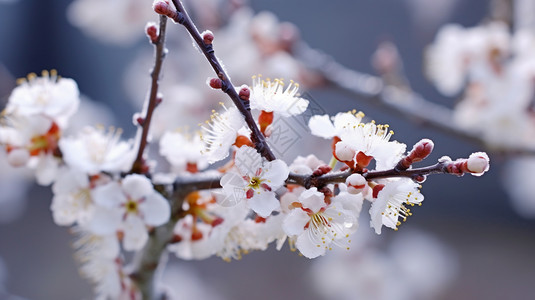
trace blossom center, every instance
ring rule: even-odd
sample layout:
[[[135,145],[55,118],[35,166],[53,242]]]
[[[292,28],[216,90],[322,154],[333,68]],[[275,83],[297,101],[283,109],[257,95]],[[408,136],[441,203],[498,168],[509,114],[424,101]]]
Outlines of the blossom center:
[[[138,214],[139,212],[139,202],[131,199],[130,199],[126,202],[125,206],[126,214]]]
[[[248,187],[251,188],[256,189],[260,188],[261,185],[263,181],[261,178],[257,177],[252,177],[249,182],[249,183]]]

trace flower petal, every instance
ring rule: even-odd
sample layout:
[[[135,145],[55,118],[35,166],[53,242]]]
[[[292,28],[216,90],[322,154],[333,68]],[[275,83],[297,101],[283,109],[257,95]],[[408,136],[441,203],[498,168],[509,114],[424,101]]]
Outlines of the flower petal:
[[[275,198],[275,193],[271,192],[255,192],[254,196],[248,201],[250,208],[261,217],[268,217],[272,212],[280,207],[280,202]]]
[[[317,244],[312,240],[310,230],[308,230],[302,233],[304,234],[299,235],[296,242],[296,246],[302,255],[310,259],[318,257],[324,255],[326,250],[325,246]]]
[[[285,233],[290,236],[294,235],[298,235],[302,234],[305,229],[306,224],[311,220],[310,216],[300,208],[296,208],[291,211],[286,217],[283,222],[282,227]]]
[[[124,235],[123,242],[123,246],[126,251],[131,251],[140,250],[144,246],[148,239],[148,235],[147,230],[143,222],[139,217],[130,215],[123,223],[123,228]]]
[[[322,116],[318,115],[313,116],[309,121],[309,124],[308,124],[312,134],[321,137],[328,139],[326,138],[331,138],[335,136],[336,134],[336,130],[331,121],[328,115],[327,114]]]
[[[134,200],[138,200],[154,192],[153,186],[150,180],[146,177],[142,175],[137,174],[133,174],[125,177],[122,181],[122,187],[125,192]]]
[[[94,202],[98,205],[109,208],[113,208],[118,206],[122,203],[126,202],[126,198],[121,187],[118,182],[113,181],[101,186],[99,186],[91,190],[91,196]]]
[[[107,235],[115,233],[119,227],[121,222],[122,217],[121,213],[117,210],[109,209],[105,207],[96,206],[93,214],[87,225],[91,232],[97,235]]]
[[[262,179],[266,180],[266,184],[270,186],[274,191],[283,185],[289,174],[289,169],[285,162],[278,159],[273,161],[264,163],[264,174],[262,175]]]
[[[323,193],[318,192],[316,187],[313,187],[309,189],[304,191],[303,191],[299,198],[300,202],[302,203],[304,207],[309,209],[313,211],[311,212],[317,213],[321,208],[326,206],[325,200],[325,197]]]
[[[147,225],[153,226],[157,226],[161,225],[165,223],[169,220],[170,216],[170,206],[167,200],[162,196],[155,192],[148,196],[145,201],[140,204],[140,209],[143,215],[144,220]]]

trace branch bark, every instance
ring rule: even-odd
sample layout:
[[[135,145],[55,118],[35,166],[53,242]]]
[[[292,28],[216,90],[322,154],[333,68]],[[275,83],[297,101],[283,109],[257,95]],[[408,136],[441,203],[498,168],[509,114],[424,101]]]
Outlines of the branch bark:
[[[158,103],[157,97],[158,93],[160,75],[164,58],[166,54],[165,41],[167,17],[163,16],[160,16],[159,21],[159,33],[157,41],[154,43],[155,47],[155,58],[154,67],[151,73],[151,84],[149,96],[146,107],[146,115],[141,119],[139,121],[141,128],[141,134],[138,151],[130,173],[144,174],[148,171],[143,157],[145,149],[148,143],[147,140],[153,113]]]

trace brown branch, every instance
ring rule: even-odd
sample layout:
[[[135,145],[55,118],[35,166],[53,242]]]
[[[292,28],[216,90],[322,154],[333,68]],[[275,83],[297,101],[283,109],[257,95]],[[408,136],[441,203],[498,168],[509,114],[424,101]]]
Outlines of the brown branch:
[[[212,44],[206,44],[201,35],[182,4],[181,0],[172,0],[173,3],[178,11],[173,18],[174,21],[184,26],[190,35],[194,40],[205,56],[215,72],[218,78],[222,80],[222,91],[227,94],[244,117],[246,123],[251,131],[251,138],[258,152],[269,161],[276,159],[276,158],[266,141],[264,136],[260,131],[251,114],[250,109],[240,98],[237,91],[226,72],[215,55],[214,49]]]
[[[154,42],[155,48],[155,58],[154,67],[150,74],[152,79],[149,96],[146,109],[146,115],[137,121],[141,127],[141,133],[140,142],[136,157],[132,167],[130,173],[136,173],[143,174],[148,172],[144,159],[144,151],[148,143],[147,139],[152,118],[153,113],[158,103],[157,95],[158,95],[159,82],[162,65],[166,53],[165,44],[165,39],[167,19],[165,16],[160,16],[159,21],[159,32],[157,40]]]

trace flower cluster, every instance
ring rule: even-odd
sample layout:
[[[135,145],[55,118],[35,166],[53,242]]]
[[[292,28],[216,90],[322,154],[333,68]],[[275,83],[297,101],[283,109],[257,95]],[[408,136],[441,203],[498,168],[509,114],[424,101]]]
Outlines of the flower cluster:
[[[428,75],[440,92],[450,96],[455,95],[464,90],[460,100],[455,109],[455,122],[468,130],[475,131],[493,148],[506,149],[514,147],[524,147],[535,150],[535,120],[533,116],[533,96],[535,92],[533,81],[535,74],[535,56],[532,51],[535,45],[535,36],[531,30],[519,30],[512,35],[505,24],[495,22],[471,28],[465,28],[452,24],[444,26],[437,35],[435,43],[429,47],[427,58]]]
[[[215,255],[227,260],[236,259],[253,250],[264,250],[273,242],[279,250],[287,240],[291,249],[310,259],[324,255],[335,247],[350,250],[353,235],[359,228],[359,218],[364,207],[368,206],[370,225],[379,235],[383,226],[396,230],[412,213],[410,207],[421,204],[424,198],[419,189],[427,175],[439,173],[461,176],[467,173],[478,176],[489,170],[489,157],[484,153],[478,152],[465,159],[452,160],[444,156],[435,165],[419,168],[413,166],[428,157],[434,146],[432,140],[422,139],[408,153],[406,144],[392,140],[393,133],[388,126],[365,121],[364,113],[354,111],[329,115],[313,115],[307,124],[312,134],[328,140],[332,154],[329,166],[313,154],[298,157],[289,165],[270,151],[276,129],[289,118],[302,115],[310,104],[299,92],[299,83],[253,76],[251,85],[234,86],[213,50],[214,32],[197,33],[180,1],[156,0],[153,9],[162,15],[160,25],[150,24],[145,31],[156,50],[152,86],[142,115],[135,114],[134,120],[139,129],[135,140],[121,141],[121,129],[88,126],[75,134],[66,137],[65,130],[79,103],[79,92],[73,79],[59,78],[55,72],[43,72],[42,76],[31,75],[14,90],[2,115],[0,142],[11,165],[34,169],[40,184],[51,185],[54,195],[50,206],[55,224],[70,227],[79,237],[75,245],[83,274],[94,283],[98,297],[104,299],[147,298],[152,275],[165,249],[182,259],[204,259]],[[200,51],[207,55],[218,76],[207,80],[208,85],[229,95],[234,105],[213,113],[197,132],[191,133],[185,129],[167,128],[148,129],[156,107],[167,102],[158,91],[159,72],[166,50],[163,44],[167,17],[181,24],[186,23]],[[287,57],[292,39],[284,39],[285,34],[294,32],[267,14],[247,21],[254,23],[252,37],[264,56]],[[146,146],[158,137],[160,160],[149,160]],[[124,252],[135,252],[131,268],[124,268],[128,256]],[[89,1],[78,0],[72,9],[74,14]],[[172,108],[167,115],[176,119]],[[192,91],[186,97],[200,95]],[[169,173],[157,173],[166,167]],[[120,1],[115,5],[128,5]],[[220,164],[217,169],[210,164]]]
[[[74,79],[60,78],[55,71],[48,72],[44,71],[40,78],[31,73],[26,80],[21,80],[19,86],[13,90],[3,114],[0,130],[0,142],[7,154],[8,163],[16,167],[27,166],[35,171],[37,182],[43,185],[51,184],[54,195],[50,206],[55,223],[61,226],[75,226],[82,237],[78,243],[80,248],[83,272],[92,280],[99,281],[97,289],[106,283],[106,295],[115,298],[119,292],[124,292],[124,284],[119,280],[107,280],[111,278],[122,278],[124,271],[121,264],[116,262],[122,259],[117,243],[121,240],[124,250],[131,251],[140,250],[148,241],[148,231],[167,222],[170,216],[170,206],[168,201],[154,190],[152,182],[144,176],[135,174],[120,176],[121,172],[128,171],[134,159],[133,143],[120,140],[120,130],[111,129],[107,131],[100,127],[87,127],[74,136],[63,136],[70,118],[76,111],[80,102],[78,89]]]
[[[448,24],[440,29],[433,44],[428,47],[426,63],[428,76],[440,92],[448,96],[460,95],[453,114],[455,124],[478,137],[492,149],[507,152],[524,151],[532,154],[535,149],[535,117],[534,113],[535,77],[535,35],[531,28],[523,26],[520,19],[514,31],[509,28],[507,24],[499,22],[491,22],[469,28],[465,28],[455,24]],[[535,215],[532,187],[526,173],[535,162],[532,156],[521,158],[509,158],[504,186],[509,193],[515,209],[521,215],[531,217]]]

